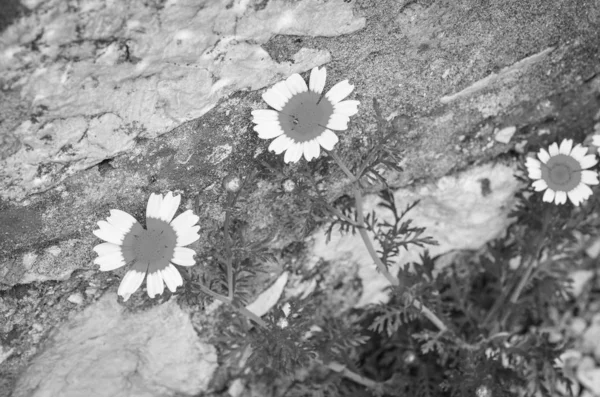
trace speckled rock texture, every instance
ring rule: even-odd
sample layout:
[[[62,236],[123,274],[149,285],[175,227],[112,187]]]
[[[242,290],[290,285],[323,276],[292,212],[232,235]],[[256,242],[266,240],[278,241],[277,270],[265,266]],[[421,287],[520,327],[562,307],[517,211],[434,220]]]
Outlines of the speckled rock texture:
[[[13,397],[44,397],[59,396],[63,397],[102,396],[110,397],[193,396],[206,389],[212,374],[218,366],[215,348],[199,340],[188,316],[172,301],[138,314],[127,313],[112,294],[108,294],[57,329],[48,337],[42,350],[19,380],[13,393]]]
[[[171,190],[182,195],[182,208],[193,209],[200,217],[201,239],[193,248],[204,249],[210,228],[223,222],[224,194],[220,183],[227,174],[248,175],[265,164],[279,161],[253,133],[250,111],[267,107],[261,98],[262,89],[295,72],[305,73],[315,65],[327,66],[327,88],[346,78],[356,87],[351,97],[362,103],[337,145],[340,156],[354,161],[377,128],[372,101],[378,99],[383,115],[391,123],[403,172],[389,176],[400,205],[421,197],[413,217],[440,241],[439,254],[457,249],[473,249],[502,232],[514,188],[512,157],[537,149],[540,140],[571,138],[586,143],[600,117],[600,6],[597,1],[351,0],[95,1],[13,0],[9,17],[0,15],[0,303],[0,314],[9,320],[0,323],[0,396],[10,396],[18,378],[20,394],[39,384],[93,389],[92,377],[66,386],[62,383],[76,368],[67,361],[64,367],[47,368],[50,355],[60,361],[66,352],[80,353],[64,339],[70,334],[97,348],[87,337],[90,323],[106,330],[107,349],[127,334],[121,324],[134,328],[139,318],[161,329],[165,338],[175,332],[146,313],[160,314],[189,329],[184,315],[175,303],[161,303],[179,316],[174,321],[162,306],[154,307],[136,294],[124,309],[113,301],[122,272],[100,273],[94,264],[92,247],[99,242],[90,231],[115,207],[142,219],[149,193]],[[291,200],[271,198],[278,186],[261,172],[248,189],[246,204],[251,233],[260,237],[273,234],[271,248],[278,250],[306,239],[298,218],[303,208],[290,207]],[[148,360],[133,377],[131,394],[147,386],[149,395],[197,394],[209,382],[213,360],[200,358],[214,356],[187,330],[179,346],[202,346],[188,365],[204,365],[206,377],[188,380],[179,390],[162,378],[144,377],[158,371]],[[374,266],[363,262],[347,267],[361,278],[364,287],[353,306],[384,298]],[[325,247],[318,227],[314,231],[315,251],[327,259],[327,249],[354,258],[342,242]],[[339,173],[333,175],[327,194],[333,199],[348,192],[348,181]],[[116,330],[104,328],[89,313],[100,313]],[[491,225],[484,236],[468,232],[486,222]],[[118,372],[96,379],[100,384],[110,378],[123,382]],[[145,325],[138,330],[143,340],[153,340]],[[299,165],[290,165],[284,170],[293,176]],[[132,341],[136,352],[153,355]],[[39,371],[52,371],[53,376],[42,379]],[[108,350],[93,350],[103,359]],[[374,279],[370,287],[363,280]]]

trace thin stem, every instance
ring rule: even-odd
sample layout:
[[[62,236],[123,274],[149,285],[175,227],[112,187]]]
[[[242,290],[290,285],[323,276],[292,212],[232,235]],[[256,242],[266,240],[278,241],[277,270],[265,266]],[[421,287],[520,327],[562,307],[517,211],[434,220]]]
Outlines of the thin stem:
[[[393,286],[400,286],[399,280],[390,273],[385,264],[381,261],[371,240],[368,235],[364,218],[363,199],[358,182],[358,178],[347,168],[339,156],[334,152],[328,152],[342,170],[351,180],[354,184],[353,192],[355,199],[355,205],[357,213],[357,219],[356,226],[366,248],[379,270]],[[405,296],[412,301],[413,306],[417,309],[438,328],[441,332],[445,332],[448,328],[443,321],[421,302],[417,299],[412,297],[406,292]]]
[[[320,364],[325,365],[331,370],[335,372],[339,373],[346,378],[351,380],[356,383],[364,386],[367,388],[380,393],[383,393],[384,385],[380,383],[356,373],[350,370],[341,364],[335,362],[331,362],[327,364],[322,363],[319,359],[318,361]]]
[[[233,304],[232,300],[225,296],[215,292],[210,289],[202,284],[199,283],[197,284],[201,291],[222,302],[231,306],[232,308],[256,323],[259,326],[263,328],[268,328],[268,323],[261,319],[261,318],[244,307],[238,307]]]

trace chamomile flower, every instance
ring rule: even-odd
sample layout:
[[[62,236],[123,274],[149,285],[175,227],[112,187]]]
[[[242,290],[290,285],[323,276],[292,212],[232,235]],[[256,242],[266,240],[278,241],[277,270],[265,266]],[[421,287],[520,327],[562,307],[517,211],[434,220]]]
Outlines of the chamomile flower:
[[[143,228],[133,216],[120,210],[113,209],[106,221],[98,221],[99,229],[92,232],[105,242],[93,247],[98,256],[93,262],[99,265],[101,271],[110,271],[126,265],[132,266],[121,281],[118,292],[126,301],[140,287],[147,274],[147,293],[152,298],[163,293],[165,283],[171,292],[175,292],[177,287],[183,285],[182,277],[173,264],[184,266],[193,266],[195,251],[184,247],[199,239],[199,226],[195,226],[199,219],[190,209],[173,218],[179,206],[181,197],[170,192],[163,196],[159,194],[151,194],[146,208],[146,229]]]
[[[588,185],[595,185],[599,183],[597,171],[586,170],[598,163],[595,154],[587,155],[588,148],[579,144],[573,147],[573,140],[566,139],[561,142],[560,146],[556,143],[550,145],[548,151],[542,148],[537,155],[539,160],[528,157],[526,162],[529,178],[535,180],[532,185],[536,191],[544,191],[543,202],[554,202],[558,205],[566,203],[568,197],[573,204],[577,206],[591,196],[593,192]]]
[[[262,95],[263,100],[274,109],[260,109],[252,112],[255,131],[261,139],[274,139],[268,149],[278,154],[285,152],[284,159],[286,163],[299,161],[302,156],[308,161],[319,157],[321,148],[332,150],[338,141],[338,136],[332,131],[342,131],[347,129],[349,118],[357,113],[360,102],[356,100],[344,100],[355,88],[345,80],[334,85],[326,94],[322,95],[326,79],[326,69],[314,67],[311,72],[308,86],[299,74],[293,74],[285,80],[275,84]]]

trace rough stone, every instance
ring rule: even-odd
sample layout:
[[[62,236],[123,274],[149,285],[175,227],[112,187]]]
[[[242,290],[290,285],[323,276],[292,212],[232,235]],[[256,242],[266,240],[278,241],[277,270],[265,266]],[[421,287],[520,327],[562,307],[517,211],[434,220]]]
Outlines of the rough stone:
[[[509,126],[511,127],[506,127],[496,132],[494,138],[496,141],[504,144],[508,144],[512,138],[516,131],[516,127],[514,126]]]
[[[218,365],[215,349],[199,340],[188,317],[173,300],[147,311],[134,314],[128,313],[117,303],[115,295],[107,294],[94,304],[75,316],[53,333],[42,351],[34,360],[18,381],[13,397],[33,397],[56,396],[70,397],[91,396],[123,397],[144,396],[192,396],[206,390],[212,375]]]
[[[365,27],[365,18],[354,17],[351,5],[339,0],[324,2],[313,0],[298,2],[270,1],[263,10],[255,10],[248,2],[223,0],[207,2],[169,1],[162,7],[150,7],[142,0],[119,3],[101,0],[89,4],[68,6],[59,0],[46,1],[0,35],[0,67],[5,71],[2,77],[7,90],[20,92],[22,102],[33,110],[9,131],[0,134],[5,144],[0,156],[0,197],[4,199],[22,199],[27,194],[46,190],[68,175],[132,149],[139,138],[153,138],[171,130],[182,123],[199,117],[215,106],[219,99],[241,89],[258,90],[294,72],[302,72],[331,60],[328,52],[303,48],[294,57],[294,62],[277,63],[260,47],[274,35],[334,36],[353,32]],[[30,51],[32,45],[39,50]]]
[[[521,187],[513,175],[515,170],[513,166],[485,164],[454,176],[443,177],[439,181],[414,189],[400,189],[394,193],[397,207],[401,209],[417,200],[421,201],[407,216],[415,226],[426,227],[426,235],[432,236],[440,245],[427,247],[433,257],[455,250],[466,249],[477,249],[487,242],[501,235],[511,222],[507,217],[514,201],[514,193]],[[332,233],[331,241],[327,244],[324,231],[320,230],[313,237],[313,255],[343,266],[349,261],[360,263],[359,274],[363,284],[363,294],[356,307],[387,300],[387,295],[383,290],[388,284],[386,278],[376,269],[359,235]],[[377,207],[380,198],[373,196],[365,198],[365,214],[375,210],[381,220],[393,221],[390,212]],[[403,251],[396,265],[417,261],[423,250],[412,246],[408,252]]]
[[[577,378],[582,385],[584,387],[594,395],[596,396],[600,395],[600,368],[596,367],[593,359],[589,357],[584,357],[580,363],[576,373]]]
[[[84,298],[82,294],[78,292],[73,294],[72,294],[66,299],[70,302],[77,305],[81,305],[84,301]]]

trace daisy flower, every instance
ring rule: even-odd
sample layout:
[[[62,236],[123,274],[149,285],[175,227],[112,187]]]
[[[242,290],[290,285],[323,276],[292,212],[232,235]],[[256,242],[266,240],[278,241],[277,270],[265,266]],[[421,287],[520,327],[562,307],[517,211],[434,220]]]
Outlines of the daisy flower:
[[[299,161],[302,156],[308,161],[319,157],[321,147],[331,151],[338,141],[338,136],[331,130],[340,131],[346,130],[349,118],[357,113],[360,102],[355,100],[344,100],[355,88],[345,80],[334,85],[326,94],[322,95],[326,79],[326,69],[314,67],[311,72],[308,86],[299,74],[293,74],[284,81],[277,83],[262,95],[263,100],[275,110],[263,109],[253,111],[254,130],[261,139],[274,139],[268,149],[278,154],[285,152],[284,159],[286,163]]]
[[[573,147],[573,140],[566,139],[561,142],[560,146],[556,143],[550,145],[548,151],[542,148],[537,155],[539,160],[529,157],[526,161],[526,166],[530,178],[535,180],[532,185],[536,191],[545,191],[542,201],[558,204],[566,204],[567,196],[576,207],[592,195],[592,191],[588,185],[595,185],[599,183],[597,173],[587,169],[595,165],[597,161],[594,154],[587,155],[588,149],[579,144]]]
[[[105,242],[93,247],[98,256],[93,262],[99,265],[101,271],[110,271],[126,265],[132,266],[121,281],[118,292],[126,301],[140,287],[147,274],[147,292],[150,298],[163,294],[165,283],[172,293],[184,283],[180,274],[173,264],[193,267],[195,251],[184,247],[199,239],[199,226],[193,226],[200,220],[191,210],[185,211],[174,219],[173,217],[179,207],[181,196],[168,192],[164,197],[159,194],[151,194],[146,208],[146,230],[141,226],[134,217],[127,213],[116,209],[110,210],[110,217],[105,221],[98,221],[99,229],[92,232]]]

